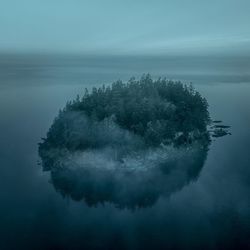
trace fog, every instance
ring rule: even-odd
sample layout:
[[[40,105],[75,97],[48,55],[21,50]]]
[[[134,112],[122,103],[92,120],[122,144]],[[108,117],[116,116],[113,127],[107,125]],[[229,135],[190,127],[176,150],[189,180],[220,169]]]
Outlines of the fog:
[[[57,118],[67,129],[63,131],[54,128],[52,131],[55,135],[60,134],[62,138],[66,132],[67,136],[67,144],[71,146],[72,151],[63,146],[61,147],[51,146],[50,141],[40,144],[39,149],[39,154],[41,157],[43,169],[51,172],[51,181],[55,188],[65,197],[69,197],[78,201],[83,200],[90,206],[96,206],[100,204],[112,203],[121,208],[128,208],[133,209],[150,206],[154,205],[161,195],[168,196],[181,189],[190,182],[197,179],[205,161],[207,156],[208,146],[206,142],[198,142],[185,146],[177,148],[172,145],[167,146],[161,145],[153,148],[146,145],[142,138],[126,130],[119,127],[112,118],[107,118],[100,122],[96,122],[87,117],[83,112],[68,111],[61,117]],[[76,150],[80,140],[87,144],[86,148],[82,150]],[[49,141],[53,136],[50,131]]]

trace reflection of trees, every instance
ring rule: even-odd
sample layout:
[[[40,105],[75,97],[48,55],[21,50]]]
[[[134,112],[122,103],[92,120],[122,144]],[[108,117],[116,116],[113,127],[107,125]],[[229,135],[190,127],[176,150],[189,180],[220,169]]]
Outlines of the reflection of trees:
[[[92,206],[108,202],[112,203],[121,208],[125,207],[129,208],[144,207],[153,205],[161,195],[168,196],[172,193],[177,191],[198,177],[206,159],[208,148],[200,145],[194,145],[192,149],[183,149],[183,154],[174,159],[162,162],[154,168],[149,169],[145,171],[139,171],[109,170],[96,168],[80,167],[76,167],[68,166],[69,162],[64,166],[55,170],[51,171],[51,178],[53,186],[64,196],[68,196],[77,201],[84,200],[90,206]]]
[[[132,79],[126,84],[119,81],[115,83],[110,87],[94,88],[90,95],[87,91],[82,99],[78,97],[75,101],[68,103],[55,120],[48,132],[47,137],[39,146],[39,153],[41,157],[44,170],[51,171],[51,179],[54,186],[63,196],[69,196],[75,200],[85,200],[87,204],[92,205],[107,202],[113,203],[120,207],[126,207],[133,208],[153,205],[161,195],[170,195],[197,177],[205,161],[209,144],[209,135],[206,128],[209,121],[209,116],[207,108],[207,102],[192,87],[188,87],[179,82],[168,81],[161,79],[154,81],[148,75],[143,77],[138,81]]]

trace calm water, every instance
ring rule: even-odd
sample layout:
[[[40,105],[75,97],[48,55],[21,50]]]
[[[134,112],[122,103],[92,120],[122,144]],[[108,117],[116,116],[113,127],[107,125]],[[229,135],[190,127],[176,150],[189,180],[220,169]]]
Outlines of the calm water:
[[[168,249],[250,249],[250,75],[250,61],[248,57],[242,58],[134,58],[60,57],[12,55],[1,55],[0,60],[0,197],[0,249]],[[38,163],[37,144],[46,133],[58,111],[67,101],[82,93],[86,87],[108,83],[118,79],[128,80],[132,75],[137,76],[149,72],[155,77],[164,76],[173,79],[178,79],[193,83],[196,88],[208,101],[212,118],[223,120],[224,124],[231,125],[232,135],[221,138],[212,143],[207,159],[198,179],[167,198],[160,198],[154,206],[133,211],[126,209],[121,210],[110,204],[90,208],[83,202],[78,202],[63,198],[51,185],[49,173],[44,173]]]

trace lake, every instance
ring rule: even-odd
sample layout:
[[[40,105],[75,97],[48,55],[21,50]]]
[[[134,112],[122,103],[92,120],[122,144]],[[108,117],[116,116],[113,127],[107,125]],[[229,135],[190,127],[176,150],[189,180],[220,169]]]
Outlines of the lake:
[[[46,55],[2,54],[0,58],[0,197],[0,249],[176,249],[250,249],[250,107],[250,57],[132,57],[104,56]],[[150,73],[153,78],[164,77],[168,79],[181,80],[187,83],[192,82],[194,86],[208,101],[210,114],[213,120],[222,120],[223,124],[232,126],[229,131],[233,134],[214,140],[210,146],[206,161],[197,179],[186,185],[169,197],[160,197],[153,206],[133,210],[117,208],[114,204],[107,204],[90,207],[82,201],[78,202],[61,196],[50,182],[50,173],[42,171],[42,167],[38,164],[40,160],[38,156],[38,144],[46,134],[60,108],[63,108],[67,101],[75,98],[77,94],[84,94],[84,89],[111,83],[119,79],[126,81],[132,76],[139,77],[144,73]]]

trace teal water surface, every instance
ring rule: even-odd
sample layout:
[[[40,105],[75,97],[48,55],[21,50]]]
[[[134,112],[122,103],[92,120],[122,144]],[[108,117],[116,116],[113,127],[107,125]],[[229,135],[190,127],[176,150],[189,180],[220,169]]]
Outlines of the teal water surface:
[[[59,56],[19,55],[1,55],[0,60],[0,198],[0,249],[250,249],[250,108],[250,93],[249,60],[245,58],[121,58]],[[192,81],[195,88],[208,100],[211,117],[216,120],[222,120],[225,125],[230,125],[232,135],[223,137],[212,143],[205,163],[197,180],[190,183],[169,197],[161,197],[153,206],[134,210],[120,209],[111,204],[99,205],[95,207],[88,207],[83,201],[77,202],[61,196],[49,181],[50,177],[37,163],[39,159],[37,149],[40,138],[45,136],[60,108],[64,107],[65,103],[83,92],[85,88],[110,83],[120,78],[126,82],[132,75],[138,77],[143,73],[150,73],[154,78],[162,76],[172,79],[178,79],[188,83]]]

